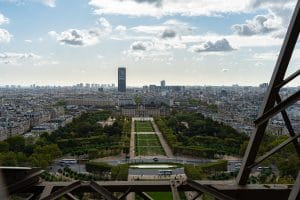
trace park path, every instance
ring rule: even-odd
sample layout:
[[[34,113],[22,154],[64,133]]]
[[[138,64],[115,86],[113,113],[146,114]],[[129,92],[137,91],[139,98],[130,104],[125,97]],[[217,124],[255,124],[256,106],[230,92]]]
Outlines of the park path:
[[[131,129],[130,144],[130,159],[134,159],[135,157],[135,153],[134,151],[135,147],[134,149],[135,145],[134,136],[135,136],[134,131],[134,122],[135,124],[133,117],[132,120]],[[126,198],[126,200],[134,200],[135,198],[135,194],[133,193],[129,193]],[[130,175],[128,175],[128,181],[133,181],[130,179],[132,179]]]
[[[153,118],[150,120],[157,135],[163,148],[165,152],[167,157],[170,158],[174,158],[174,156],[171,149],[167,143],[165,139],[157,126],[153,119]]]
[[[135,122],[134,118],[132,119],[131,130],[130,145],[130,159],[134,159],[135,158],[135,154],[134,150],[135,148],[135,140],[134,136],[135,138],[135,134],[134,130],[135,128],[134,124],[135,126]]]

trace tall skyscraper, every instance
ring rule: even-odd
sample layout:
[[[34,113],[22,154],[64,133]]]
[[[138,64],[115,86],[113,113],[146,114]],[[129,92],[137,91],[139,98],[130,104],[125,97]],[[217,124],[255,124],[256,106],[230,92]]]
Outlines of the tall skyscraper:
[[[161,87],[165,87],[166,85],[166,84],[165,80],[162,80],[161,83]]]
[[[126,92],[126,68],[124,67],[119,67],[118,70],[118,91],[121,92]]]

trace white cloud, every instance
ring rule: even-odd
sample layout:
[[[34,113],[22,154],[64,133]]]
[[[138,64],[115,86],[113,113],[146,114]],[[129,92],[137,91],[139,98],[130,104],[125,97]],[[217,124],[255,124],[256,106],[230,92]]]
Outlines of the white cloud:
[[[43,60],[41,59],[33,63],[34,66],[39,66],[52,65],[56,65],[60,64],[60,62],[56,60],[46,59]]]
[[[223,39],[215,41],[216,42],[208,41],[199,45],[194,45],[190,47],[190,51],[197,53],[206,52],[220,52],[233,51],[234,49],[230,44],[224,37]]]
[[[207,41],[215,41],[221,39],[219,38],[224,38],[228,40],[231,45],[235,48],[250,47],[260,47],[277,46],[282,44],[282,39],[280,38],[275,38],[271,37],[268,35],[255,35],[247,37],[245,37],[237,35],[229,35],[209,34],[205,34],[203,35],[187,35],[181,36],[181,39],[183,43],[188,44],[199,43],[203,43]]]
[[[99,41],[100,37],[101,37],[103,32],[99,29],[85,29],[81,30],[75,29],[70,29],[57,34],[55,31],[51,31],[50,30],[49,35],[55,38],[56,40],[60,42],[60,44],[72,46],[90,46],[95,45],[100,42]]]
[[[267,8],[282,7],[280,8],[287,7],[294,7],[296,1],[294,0],[262,0],[251,0],[249,3],[249,5],[250,7],[255,9],[256,8]]]
[[[11,3],[13,3],[17,5],[26,5],[26,3],[32,3],[32,2],[36,3],[40,3],[47,6],[52,7],[50,8],[56,7],[56,0],[2,0],[0,1],[5,1]]]
[[[16,65],[21,63],[22,62],[30,61],[34,60],[38,60],[42,58],[42,57],[33,53],[18,53],[10,52],[6,52],[4,53],[0,53],[0,63],[8,64],[12,64]]]
[[[160,4],[156,4],[157,1],[147,1],[152,3],[146,3],[145,4],[146,0],[122,0],[120,3],[120,0],[90,0],[89,4],[94,7],[94,12],[99,15],[110,14],[118,15],[141,16],[148,16],[157,17],[178,15],[187,16],[206,16],[217,15],[225,13],[247,12],[247,5],[249,5],[251,0],[239,1],[232,1],[228,4],[228,0],[184,0],[186,1],[170,0],[164,1]]]
[[[99,28],[97,27],[89,29],[69,29],[60,33],[55,32],[57,31],[52,31],[48,32],[49,35],[53,37],[59,42],[63,45],[67,45],[76,47],[83,46],[91,46],[95,45],[105,36],[106,36],[112,32],[112,27],[108,21],[104,18],[100,18],[99,21],[98,21],[101,27]]]
[[[53,8],[54,7],[56,7],[56,0],[41,0],[41,1],[43,4]]]
[[[226,68],[224,68],[220,71],[224,72],[228,72],[230,70]]]
[[[131,43],[130,49],[134,51],[144,51],[152,49],[154,46],[155,45],[151,42],[147,41],[138,41],[134,42],[132,45]]]
[[[10,42],[10,41],[12,37],[12,36],[7,30],[3,29],[0,28],[0,44],[2,42],[6,43]]]
[[[253,56],[253,60],[260,61],[273,61],[275,62],[278,58],[279,52],[263,52],[261,53],[255,53]],[[292,59],[300,59],[300,49],[295,49],[292,55]]]
[[[284,28],[283,27],[282,23],[282,19],[273,14],[268,14],[270,15],[259,15],[255,16],[252,20],[246,20],[246,24],[236,24],[232,26],[232,30],[237,34],[246,36],[260,34],[265,34],[270,33],[275,31],[279,31]]]
[[[8,24],[9,23],[9,19],[2,14],[0,12],[0,25],[4,24]]]
[[[168,43],[158,38],[154,38],[150,41],[137,41],[132,43],[129,50],[122,52],[128,57],[132,57],[136,61],[143,59],[149,59],[153,60],[158,59],[166,59],[170,57],[171,54],[172,56],[172,51],[170,50],[176,49],[185,48],[185,45],[181,45],[173,43]]]
[[[265,52],[263,53],[257,53],[253,55],[253,58],[254,60],[267,61],[265,60],[270,61],[275,61],[277,59],[278,55],[278,53],[272,52]]]
[[[169,20],[161,24],[155,25],[142,26],[138,26],[130,28],[130,30],[134,32],[136,34],[143,34],[144,37],[150,37],[147,39],[150,39],[154,37],[158,37],[162,39],[171,40],[181,40],[181,35],[185,34],[189,34],[196,28],[192,27],[187,23],[176,20]]]
[[[25,40],[26,43],[32,43],[32,40],[26,39],[28,40]]]
[[[104,18],[102,16],[99,20],[100,25],[101,25],[106,33],[111,33],[112,29],[112,28],[111,24]]]
[[[99,54],[98,53],[97,57],[100,61],[101,60],[105,57],[103,55]]]
[[[162,34],[161,37],[162,38],[164,39],[173,38],[177,36],[177,34],[176,30],[169,28],[167,29],[165,29]]]
[[[139,26],[133,27],[130,29],[137,33],[155,34],[157,34],[164,31],[166,28],[166,26],[160,25],[155,25],[151,26]]]
[[[115,27],[115,31],[123,33],[126,32],[127,28],[128,27],[121,25],[119,25]]]

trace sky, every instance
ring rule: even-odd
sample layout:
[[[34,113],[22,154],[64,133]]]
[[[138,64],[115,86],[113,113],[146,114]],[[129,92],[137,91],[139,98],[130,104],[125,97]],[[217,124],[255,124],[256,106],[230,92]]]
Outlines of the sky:
[[[117,83],[117,67],[127,67],[127,86],[140,86],[152,84],[159,84],[159,80],[166,80],[167,85],[230,85],[235,84],[256,86],[270,80],[296,1],[295,0],[144,0],[0,0],[0,85],[73,85],[79,83],[91,83],[108,84]],[[292,73],[300,68],[300,46],[298,42],[288,70],[287,75]],[[289,86],[300,86],[300,80],[294,80]]]

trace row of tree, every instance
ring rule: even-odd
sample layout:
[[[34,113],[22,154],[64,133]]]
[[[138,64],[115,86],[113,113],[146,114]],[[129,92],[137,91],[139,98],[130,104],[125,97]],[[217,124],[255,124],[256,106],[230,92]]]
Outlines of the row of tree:
[[[5,166],[34,166],[46,168],[54,159],[61,156],[62,152],[56,144],[46,144],[44,145],[39,142],[35,142],[31,137],[25,140],[23,136],[13,136],[4,141],[0,141],[0,165]]]
[[[215,121],[209,118],[205,118],[201,113],[194,113],[178,112],[170,116],[163,118],[157,118],[156,122],[159,128],[163,134],[167,142],[172,149],[174,154],[195,155],[206,158],[213,158],[217,155],[238,155],[240,151],[240,145],[249,138],[245,134],[237,132],[236,130],[231,127]]]

